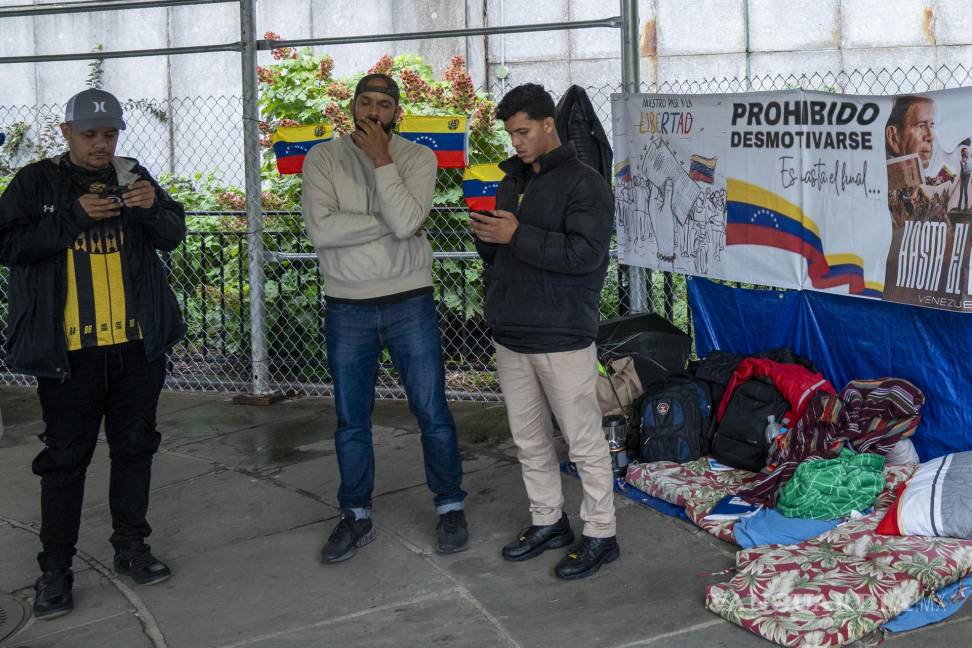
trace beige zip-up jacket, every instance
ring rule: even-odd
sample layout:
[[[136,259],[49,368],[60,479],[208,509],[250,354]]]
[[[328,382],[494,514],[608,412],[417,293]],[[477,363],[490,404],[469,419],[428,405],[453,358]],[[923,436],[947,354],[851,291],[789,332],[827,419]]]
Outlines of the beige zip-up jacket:
[[[375,169],[371,160],[346,136],[314,146],[306,156],[303,168],[303,216],[307,233],[317,253],[327,296],[349,299],[371,299],[431,286],[432,250],[422,228],[430,212],[436,176],[436,158],[431,150],[392,133],[388,149],[393,163]]]

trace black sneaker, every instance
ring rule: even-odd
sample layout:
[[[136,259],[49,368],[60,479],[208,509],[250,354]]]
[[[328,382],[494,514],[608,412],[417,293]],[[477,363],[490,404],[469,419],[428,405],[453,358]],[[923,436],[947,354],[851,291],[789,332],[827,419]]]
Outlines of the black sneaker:
[[[151,585],[160,583],[171,577],[171,571],[167,565],[152,555],[149,545],[143,544],[135,547],[125,548],[116,548],[114,559],[114,571],[118,574],[129,576],[137,585]]]
[[[43,572],[35,583],[35,598],[33,606],[33,616],[38,619],[52,619],[65,615],[73,610],[73,596],[72,592],[73,580],[73,574],[71,568],[62,568]]]
[[[570,580],[584,578],[597,572],[602,564],[612,562],[618,559],[620,555],[620,549],[615,536],[607,538],[594,538],[583,535],[581,543],[569,549],[568,554],[555,566],[555,576],[565,580]]]
[[[321,552],[320,559],[321,563],[335,563],[347,560],[354,556],[358,547],[362,547],[372,542],[377,537],[377,531],[374,527],[370,517],[359,521],[351,510],[342,511],[341,519],[334,528]]]
[[[437,552],[441,554],[449,554],[464,551],[468,545],[468,535],[467,524],[463,510],[454,510],[439,515],[439,522],[437,526]]]

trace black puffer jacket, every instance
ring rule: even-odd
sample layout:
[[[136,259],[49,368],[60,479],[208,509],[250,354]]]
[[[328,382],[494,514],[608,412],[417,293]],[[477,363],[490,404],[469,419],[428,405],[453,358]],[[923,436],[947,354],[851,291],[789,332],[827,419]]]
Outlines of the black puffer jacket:
[[[64,319],[67,285],[66,249],[72,245],[79,234],[93,223],[76,201],[70,177],[56,157],[29,165],[19,171],[0,198],[0,263],[10,267],[9,304],[6,332],[6,364],[16,371],[40,377],[67,379],[70,375]],[[181,205],[170,198],[135,160],[116,157],[112,163],[116,170],[119,184],[128,184],[136,178],[148,180],[156,187],[157,199],[152,209],[124,208],[121,215],[124,221],[125,245],[121,248],[123,268],[131,276],[138,321],[142,332],[147,359],[151,361],[160,357],[185,335],[185,326],[157,250],[171,251],[179,245],[186,233],[184,211]]]
[[[562,97],[557,105],[556,126],[561,142],[569,141],[574,144],[579,159],[596,170],[609,182],[613,174],[612,169],[613,156],[611,147],[606,134],[593,106],[585,90],[577,85],[572,85]]]
[[[506,174],[497,191],[497,208],[515,213],[520,223],[510,243],[505,245],[491,245],[477,241],[477,249],[487,265],[486,318],[496,339],[525,337],[532,340],[547,339],[550,343],[531,351],[554,352],[579,348],[575,340],[582,339],[589,345],[596,337],[599,319],[598,302],[608,263],[608,251],[613,228],[613,198],[607,183],[595,170],[579,161],[573,146],[567,143],[540,158],[540,172],[536,174],[516,156],[499,164]]]

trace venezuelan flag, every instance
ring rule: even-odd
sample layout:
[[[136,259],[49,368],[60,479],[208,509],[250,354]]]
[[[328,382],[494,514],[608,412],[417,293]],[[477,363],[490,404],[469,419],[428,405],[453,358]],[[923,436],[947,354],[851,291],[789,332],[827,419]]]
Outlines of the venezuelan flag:
[[[614,164],[614,171],[616,180],[620,182],[629,182],[632,180],[631,176],[630,161],[626,159],[622,161]]]
[[[850,294],[872,297],[882,297],[883,284],[864,281],[862,257],[854,254],[825,254],[817,225],[800,207],[759,186],[731,178],[727,182],[727,212],[726,245],[750,244],[771,247],[799,254],[807,260],[809,274],[813,287],[820,290],[847,284]]]
[[[436,156],[439,168],[462,168],[466,167],[468,136],[468,117],[455,115],[443,116],[405,115],[399,126],[399,134],[404,138],[432,149]]]
[[[714,171],[716,166],[717,158],[708,158],[694,154],[690,158],[690,168],[689,177],[693,180],[713,184],[714,180]]]
[[[301,173],[305,155],[314,145],[333,139],[333,126],[327,125],[280,126],[271,137],[271,141],[276,159],[278,172],[282,174],[296,174]]]
[[[490,211],[495,210],[496,202],[496,194],[499,183],[505,176],[504,172],[500,169],[497,163],[471,165],[465,169],[463,179],[463,192],[465,203],[470,210],[477,211],[485,210]]]

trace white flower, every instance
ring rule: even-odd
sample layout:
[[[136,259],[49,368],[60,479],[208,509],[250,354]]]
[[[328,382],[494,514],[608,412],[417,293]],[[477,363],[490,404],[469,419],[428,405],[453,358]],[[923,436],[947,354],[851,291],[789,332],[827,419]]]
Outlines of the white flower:
[[[963,545],[954,551],[951,558],[956,562],[957,570],[964,572],[968,570],[972,565],[972,547]]]
[[[920,596],[919,587],[917,580],[910,580],[897,585],[881,596],[883,605],[882,607],[896,614],[908,608],[916,602]]]
[[[799,572],[795,571],[790,571],[773,576],[767,585],[763,593],[764,598],[771,607],[779,609],[790,609],[792,605],[791,596],[797,580],[799,576]]]
[[[866,536],[861,536],[853,542],[843,547],[842,551],[844,554],[860,558],[866,558],[868,547],[871,539]]]

